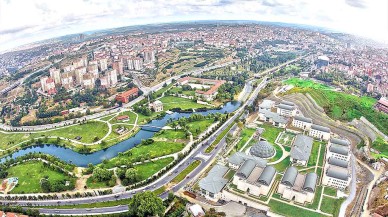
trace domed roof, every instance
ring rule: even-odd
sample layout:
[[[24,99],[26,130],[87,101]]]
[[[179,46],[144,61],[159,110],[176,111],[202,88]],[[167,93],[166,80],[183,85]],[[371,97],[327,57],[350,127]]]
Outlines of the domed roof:
[[[257,157],[263,158],[267,158],[271,157],[275,154],[275,150],[271,144],[269,142],[265,141],[259,141],[259,142],[252,146],[250,150],[250,154]]]

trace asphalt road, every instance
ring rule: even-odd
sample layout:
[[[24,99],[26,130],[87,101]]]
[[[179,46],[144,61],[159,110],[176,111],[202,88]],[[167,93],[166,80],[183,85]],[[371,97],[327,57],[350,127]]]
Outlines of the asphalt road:
[[[93,198],[81,198],[62,200],[53,200],[31,201],[0,201],[3,203],[10,203],[15,205],[28,206],[47,206],[68,205],[72,205],[92,203],[109,201],[130,198],[135,194],[143,191],[150,190],[150,191],[155,190],[165,185],[169,182],[189,165],[196,160],[200,160],[201,164],[190,174],[197,174],[209,165],[211,161],[215,158],[219,151],[225,147],[226,143],[222,141],[217,145],[211,153],[205,154],[206,148],[216,139],[218,135],[238,118],[241,113],[244,112],[244,107],[252,104],[259,91],[268,83],[264,79],[262,83],[254,90],[247,101],[236,110],[235,115],[230,118],[211,136],[199,144],[195,150],[194,150],[176,166],[163,176],[154,182],[144,187],[126,192],[116,194],[92,197]],[[193,179],[193,176],[189,176],[181,182],[169,189],[175,192],[180,189]],[[54,214],[58,215],[63,213],[62,209],[38,209],[43,214]],[[110,212],[114,211],[119,213],[122,207],[114,207],[109,209]],[[84,214],[85,209],[72,209],[74,213],[78,211],[79,215]],[[210,157],[207,161],[199,157],[199,155],[206,155]],[[163,199],[168,196],[168,192],[165,192],[159,196]],[[251,92],[244,93],[248,96]],[[105,211],[101,209],[98,211]]]
[[[50,215],[48,214],[59,215],[71,215],[76,216],[74,215],[83,216],[87,215],[106,214],[110,214],[117,213],[128,212],[129,210],[127,205],[122,205],[118,206],[109,207],[95,208],[75,209],[57,209],[53,212],[49,209],[40,209],[41,214],[45,214]]]

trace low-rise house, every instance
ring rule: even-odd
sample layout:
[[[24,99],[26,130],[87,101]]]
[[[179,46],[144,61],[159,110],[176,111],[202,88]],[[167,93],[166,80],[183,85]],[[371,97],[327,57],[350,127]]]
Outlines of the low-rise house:
[[[195,204],[189,207],[190,214],[191,213],[194,217],[198,217],[205,216],[205,213],[200,205],[196,204]]]
[[[222,198],[222,190],[225,186],[227,184],[228,180],[224,178],[225,175],[229,169],[228,167],[221,165],[217,164],[208,172],[207,176],[199,181],[200,192],[202,196],[203,196],[207,199],[215,202]]]
[[[294,103],[287,101],[283,100],[277,107],[277,113],[283,116],[290,117],[292,117],[296,115],[297,113],[297,109]]]
[[[299,203],[303,203],[307,202],[310,203],[313,201],[318,177],[316,173],[300,174],[296,168],[291,166],[286,171],[283,176],[278,188],[277,193],[281,194],[282,197],[289,200],[294,200]]]
[[[273,108],[275,106],[275,102],[271,100],[264,99],[260,105],[259,103],[259,110],[266,110],[270,111],[272,107]]]
[[[318,125],[312,124],[309,133],[310,136],[314,137],[319,139],[328,141],[329,140],[331,135],[331,131],[330,128]]]
[[[302,134],[298,134],[295,138],[293,145],[291,149],[290,160],[293,164],[297,164],[299,165],[306,166],[308,162],[311,152],[313,144],[313,138],[306,136]]]
[[[282,116],[277,113],[269,111],[270,110],[259,110],[259,120],[270,123],[274,126],[282,128],[285,128],[289,120],[289,118],[285,117]]]
[[[292,126],[305,130],[310,130],[313,123],[311,118],[307,118],[302,116],[294,116],[292,123]]]
[[[156,112],[160,112],[163,111],[163,104],[160,100],[156,100],[155,102],[149,104],[149,108]]]
[[[233,184],[237,186],[237,189],[247,192],[255,196],[266,195],[268,194],[275,179],[276,171],[274,167],[266,165],[258,164],[255,160],[247,159],[241,166],[236,173],[233,178]]]

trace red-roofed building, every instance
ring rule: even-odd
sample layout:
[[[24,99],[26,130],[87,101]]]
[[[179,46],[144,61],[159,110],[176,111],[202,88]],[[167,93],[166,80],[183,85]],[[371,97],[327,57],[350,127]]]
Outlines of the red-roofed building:
[[[129,90],[124,92],[117,95],[116,98],[117,101],[121,101],[123,103],[127,103],[138,96],[138,93],[139,89],[137,88],[133,88]]]
[[[178,84],[183,85],[191,83],[199,83],[203,85],[211,85],[211,87],[207,90],[206,91],[196,90],[196,95],[208,101],[210,101],[214,99],[218,93],[218,88],[227,81],[223,80],[219,80],[207,79],[188,77],[184,77],[178,80]]]
[[[377,102],[376,107],[378,110],[383,112],[388,113],[388,99],[384,97],[383,97]]]

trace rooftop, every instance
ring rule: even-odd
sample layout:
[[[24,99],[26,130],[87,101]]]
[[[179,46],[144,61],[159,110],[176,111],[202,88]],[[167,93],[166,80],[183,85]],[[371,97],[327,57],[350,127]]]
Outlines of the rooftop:
[[[302,116],[294,116],[294,119],[300,121],[310,123],[312,123],[312,119],[311,118],[307,118]]]
[[[229,180],[224,179],[223,177],[228,170],[228,167],[221,165],[217,164],[208,172],[207,176],[199,181],[199,184],[200,188],[205,190],[211,193],[216,194],[220,192],[224,187],[228,181]]]
[[[313,142],[313,138],[300,134],[298,134],[295,138],[294,143],[291,149],[291,157],[295,159],[300,160],[307,161],[309,158],[311,153]]]
[[[315,130],[316,130],[324,132],[329,133],[331,132],[330,128],[318,125],[312,124],[311,128]]]

